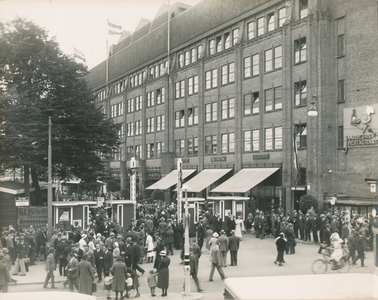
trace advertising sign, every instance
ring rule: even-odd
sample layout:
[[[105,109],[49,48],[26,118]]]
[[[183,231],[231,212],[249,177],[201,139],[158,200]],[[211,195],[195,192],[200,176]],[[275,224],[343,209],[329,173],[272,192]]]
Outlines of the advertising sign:
[[[15,199],[15,205],[16,207],[21,206],[28,206],[30,205],[29,198],[30,197],[18,197],[16,198]]]
[[[34,225],[34,228],[36,228],[44,226],[48,223],[48,211],[47,207],[19,207],[18,210],[18,230],[29,229],[30,225]]]
[[[378,134],[377,130],[378,126],[378,104],[373,104],[371,105],[348,108],[344,108],[344,140],[346,143],[346,148],[367,147],[378,146]]]

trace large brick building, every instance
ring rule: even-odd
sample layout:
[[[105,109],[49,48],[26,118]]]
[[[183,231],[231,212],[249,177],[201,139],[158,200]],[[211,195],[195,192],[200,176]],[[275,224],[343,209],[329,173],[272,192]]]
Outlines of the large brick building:
[[[109,168],[120,175],[122,183],[126,182],[128,164],[132,155],[138,158],[140,167],[138,172],[140,188],[165,189],[167,197],[174,197],[173,182],[167,183],[170,172],[176,168],[177,159],[182,158],[184,168],[188,169],[189,196],[213,200],[215,212],[241,214],[256,208],[267,210],[281,206],[288,212],[299,208],[299,197],[307,193],[319,200],[319,212],[330,207],[330,196],[337,196],[336,207],[365,215],[374,211],[377,194],[375,188],[378,175],[378,49],[377,2],[373,0],[294,0],[290,1],[268,0],[205,0],[192,7],[178,2],[169,8],[163,5],[153,21],[142,19],[134,33],[124,32],[117,45],[110,47],[109,59],[89,71],[88,82],[105,114],[123,126],[119,133],[123,144],[107,164]],[[313,110],[313,103],[318,116],[309,116],[308,112]]]

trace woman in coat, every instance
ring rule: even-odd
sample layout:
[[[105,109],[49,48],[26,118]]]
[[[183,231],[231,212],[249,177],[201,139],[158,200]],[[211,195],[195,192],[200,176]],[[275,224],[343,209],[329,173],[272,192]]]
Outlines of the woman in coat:
[[[181,250],[181,246],[183,243],[183,238],[184,230],[182,225],[181,222],[179,223],[178,224],[176,220],[173,221],[173,226],[172,226],[174,233],[174,246],[176,250]]]
[[[127,273],[127,268],[125,263],[123,262],[121,257],[118,257],[116,262],[113,265],[111,269],[111,274],[113,274],[113,290],[116,294],[116,298],[114,299],[118,299],[118,293],[120,293],[122,300],[123,298],[123,293],[125,289],[125,281]]]
[[[161,258],[158,264],[157,270],[158,272],[158,288],[162,289],[162,297],[167,296],[167,290],[169,286],[169,271],[170,259],[166,256],[166,252],[161,250],[160,254]]]
[[[79,287],[79,293],[90,295],[92,295],[92,284],[94,280],[94,275],[92,270],[92,266],[90,262],[88,262],[88,254],[84,254],[82,260],[78,265],[78,269]]]

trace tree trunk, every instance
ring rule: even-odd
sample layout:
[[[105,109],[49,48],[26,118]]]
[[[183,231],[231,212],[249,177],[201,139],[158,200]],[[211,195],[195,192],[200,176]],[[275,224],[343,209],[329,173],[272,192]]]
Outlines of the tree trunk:
[[[30,201],[32,201],[32,198],[30,196],[30,186],[29,177],[30,173],[29,169],[29,165],[24,165],[24,183],[25,197],[29,197],[30,203],[32,205],[36,205]]]
[[[44,201],[43,201],[41,192],[39,184],[38,176],[37,175],[36,169],[35,167],[31,167],[31,170],[32,184],[35,189],[35,193],[36,203],[37,206],[41,206],[44,205]],[[47,200],[46,203],[47,205]]]

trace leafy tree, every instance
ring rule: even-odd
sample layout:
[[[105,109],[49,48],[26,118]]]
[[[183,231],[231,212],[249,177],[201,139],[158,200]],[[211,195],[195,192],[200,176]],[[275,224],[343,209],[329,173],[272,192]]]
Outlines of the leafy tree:
[[[0,154],[0,171],[20,167],[24,168],[25,189],[29,186],[29,169],[32,177],[33,185],[36,189],[38,201],[41,201],[39,190],[39,180],[46,179],[48,159],[48,118],[51,117],[52,125],[52,162],[53,176],[57,179],[68,179],[74,176],[89,181],[101,178],[104,168],[101,157],[108,155],[118,147],[118,127],[105,117],[101,110],[94,105],[94,97],[87,86],[85,79],[87,68],[75,62],[74,59],[62,53],[57,42],[53,39],[49,39],[46,31],[30,21],[18,18],[8,23],[0,23]]]
[[[107,189],[111,192],[115,192],[120,191],[120,186],[116,181],[112,180],[110,181],[109,181],[107,185]]]
[[[125,188],[121,190],[121,195],[122,199],[129,199],[130,197],[130,191],[126,186]]]
[[[301,211],[305,214],[309,208],[310,209],[312,206],[315,210],[318,206],[318,203],[316,199],[313,196],[309,195],[304,195],[300,197],[300,207]]]

